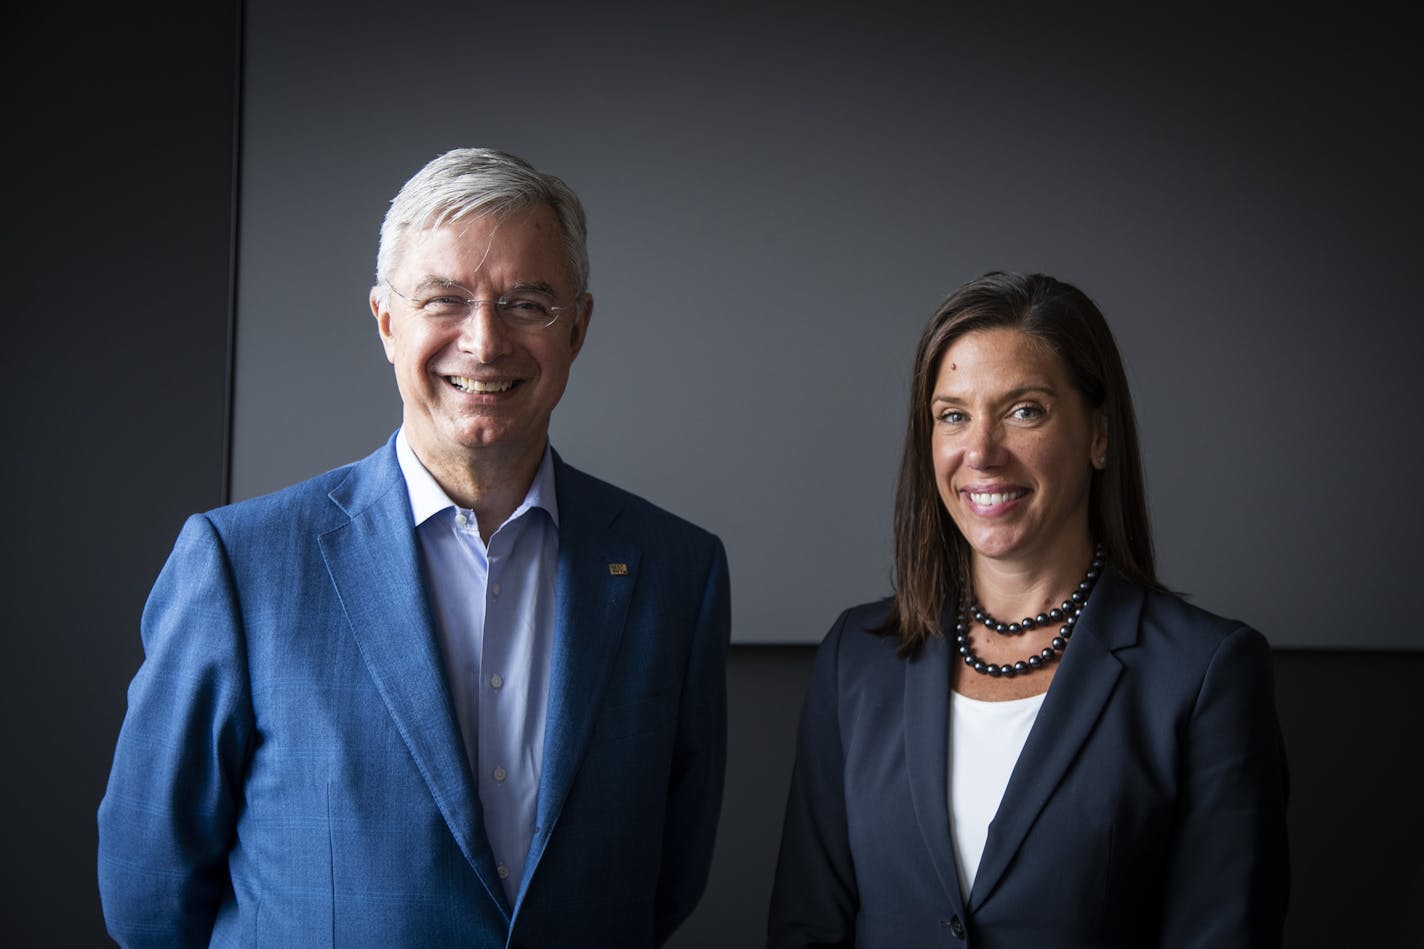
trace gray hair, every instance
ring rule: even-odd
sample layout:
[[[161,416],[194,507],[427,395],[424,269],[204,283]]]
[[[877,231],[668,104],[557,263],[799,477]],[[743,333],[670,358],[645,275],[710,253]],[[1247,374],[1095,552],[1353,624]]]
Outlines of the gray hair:
[[[501,151],[484,148],[457,148],[439,155],[409,179],[393,199],[381,225],[376,274],[380,296],[384,300],[391,273],[397,265],[407,230],[435,228],[474,214],[494,214],[498,220],[545,203],[555,212],[564,238],[568,267],[578,295],[586,291],[589,274],[586,215],[577,195],[558,177],[541,173],[523,159]]]

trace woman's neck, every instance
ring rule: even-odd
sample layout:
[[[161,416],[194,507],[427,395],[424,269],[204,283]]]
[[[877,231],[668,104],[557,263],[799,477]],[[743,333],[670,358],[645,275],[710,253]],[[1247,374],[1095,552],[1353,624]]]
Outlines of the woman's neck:
[[[1085,534],[1080,540],[1064,545],[1049,555],[1027,560],[1001,560],[972,555],[970,564],[972,601],[985,611],[1005,623],[1014,622],[1026,616],[1035,616],[1061,604],[1077,588],[1093,559],[1093,541]]]

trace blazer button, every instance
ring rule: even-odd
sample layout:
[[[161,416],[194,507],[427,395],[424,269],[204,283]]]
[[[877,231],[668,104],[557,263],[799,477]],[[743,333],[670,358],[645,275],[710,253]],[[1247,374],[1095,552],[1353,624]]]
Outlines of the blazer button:
[[[966,930],[961,920],[956,914],[949,919],[949,927],[952,934],[958,939],[965,940]]]

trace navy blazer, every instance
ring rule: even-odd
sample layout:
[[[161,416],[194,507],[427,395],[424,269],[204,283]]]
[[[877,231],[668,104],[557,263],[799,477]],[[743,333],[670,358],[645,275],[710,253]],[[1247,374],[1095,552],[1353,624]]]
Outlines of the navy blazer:
[[[888,615],[888,600],[844,612],[819,648],[803,713],[770,914],[770,947],[1038,949],[1279,946],[1288,892],[1286,821],[1287,773],[1274,703],[1270,649],[1256,631],[1131,583],[1109,568],[1083,611],[1005,791],[968,899],[962,899],[948,818],[949,686],[953,646],[933,637],[913,660],[896,657],[897,641],[868,632]]]
[[[406,490],[392,442],[365,459],[277,493],[189,518],[142,616],[145,661],[136,675],[99,818],[99,880],[109,932],[124,946],[639,947],[658,945],[689,914],[705,885],[721,798],[725,758],[725,657],[730,629],[725,552],[715,536],[554,459],[560,517],[556,623],[536,829],[517,900],[507,905],[442,670]]]

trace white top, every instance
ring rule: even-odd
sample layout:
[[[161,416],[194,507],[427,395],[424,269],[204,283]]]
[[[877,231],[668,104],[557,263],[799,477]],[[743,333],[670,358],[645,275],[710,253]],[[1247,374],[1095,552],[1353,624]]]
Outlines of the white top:
[[[986,843],[989,826],[998,809],[1013,770],[1047,693],[1009,701],[987,701],[970,698],[952,691],[950,705],[948,804],[951,831],[963,898],[968,899]]]

